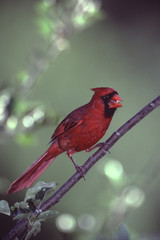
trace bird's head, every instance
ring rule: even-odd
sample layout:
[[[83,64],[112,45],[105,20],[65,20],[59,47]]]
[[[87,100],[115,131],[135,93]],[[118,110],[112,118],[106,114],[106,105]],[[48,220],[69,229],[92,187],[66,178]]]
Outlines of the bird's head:
[[[106,106],[107,103],[108,107],[109,108],[115,108],[122,107],[121,100],[122,102],[122,100],[115,89],[111,88],[103,87],[99,87],[101,88],[92,88],[91,90],[95,92],[94,97],[94,98],[98,98],[102,99],[102,100]]]
[[[93,101],[98,103],[95,105],[99,105],[99,107],[103,105],[105,108],[104,107],[105,113],[105,117],[110,117],[108,116],[113,115],[116,109],[117,108],[122,107],[121,100],[122,102],[122,100],[115,89],[106,87],[101,87],[99,88],[92,88],[91,90],[95,92],[92,98],[92,102]]]

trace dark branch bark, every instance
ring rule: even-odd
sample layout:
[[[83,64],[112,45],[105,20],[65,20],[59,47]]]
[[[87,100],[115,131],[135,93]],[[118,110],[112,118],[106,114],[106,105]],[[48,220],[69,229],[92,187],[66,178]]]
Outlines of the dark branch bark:
[[[112,134],[110,138],[106,141],[102,147],[101,147],[84,163],[82,173],[78,172],[77,172],[65,183],[60,188],[57,192],[41,205],[41,209],[34,213],[36,217],[40,212],[47,210],[60,201],[63,196],[81,179],[98,160],[102,158],[117,141],[128,131],[145,117],[155,109],[160,106],[160,96],[158,96],[158,97],[148,104],[135,115],[130,119],[116,131]],[[21,233],[28,227],[28,219],[24,219],[19,222],[18,223],[3,240],[11,240],[18,236]]]

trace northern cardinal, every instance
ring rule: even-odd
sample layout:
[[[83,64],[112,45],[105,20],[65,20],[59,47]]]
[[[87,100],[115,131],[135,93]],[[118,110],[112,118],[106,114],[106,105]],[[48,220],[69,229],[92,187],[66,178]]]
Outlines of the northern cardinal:
[[[117,107],[122,107],[122,104],[119,102],[123,100],[119,96],[116,90],[111,88],[103,87],[98,88],[93,88],[94,94],[92,98],[89,103],[82,106],[78,108],[69,114],[58,126],[52,136],[50,142],[51,144],[47,151],[39,158],[17,179],[11,184],[8,193],[13,193],[29,187],[45,170],[53,161],[60,153],[66,152],[71,159],[75,166],[79,172],[80,168],[74,161],[72,155],[77,152],[84,150],[88,151],[94,149],[98,144],[94,146],[104,135],[110,124],[112,118]]]

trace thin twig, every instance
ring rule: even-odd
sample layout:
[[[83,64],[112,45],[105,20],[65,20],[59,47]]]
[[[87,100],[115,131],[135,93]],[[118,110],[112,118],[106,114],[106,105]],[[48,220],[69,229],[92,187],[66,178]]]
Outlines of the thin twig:
[[[158,97],[148,104],[135,115],[130,119],[116,131],[115,131],[107,141],[105,141],[104,145],[101,147],[86,161],[82,167],[83,167],[83,173],[77,172],[67,181],[63,184],[57,192],[41,205],[41,207],[36,213],[35,211],[35,216],[38,216],[39,213],[47,210],[60,201],[63,196],[81,179],[98,160],[102,158],[117,141],[127,132],[134,126],[150,113],[155,109],[160,106],[160,96],[158,96]],[[15,238],[26,229],[28,225],[28,221],[27,219],[23,219],[13,228],[7,236],[2,239],[5,240],[12,240]]]

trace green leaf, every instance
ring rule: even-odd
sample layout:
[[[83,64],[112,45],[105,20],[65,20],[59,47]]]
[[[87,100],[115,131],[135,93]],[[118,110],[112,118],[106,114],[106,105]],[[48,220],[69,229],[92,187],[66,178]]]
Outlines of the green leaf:
[[[39,220],[44,220],[48,219],[52,217],[54,217],[60,214],[58,211],[52,210],[49,210],[45,211],[39,214],[38,217]]]
[[[13,218],[14,222],[16,220],[24,219],[22,218],[26,218],[31,214],[29,213],[20,213],[14,217]]]
[[[25,202],[16,202],[11,208],[12,211],[16,210],[14,209],[19,209],[19,208],[25,211],[25,209],[28,209],[28,204]]]
[[[2,213],[6,215],[10,216],[11,214],[8,202],[4,200],[0,200],[0,213]]]
[[[40,182],[39,182],[33,186],[34,187],[28,189],[26,193],[26,195],[24,201],[27,202],[30,200],[32,200],[34,202],[38,200],[42,201],[46,195],[47,194],[48,194],[55,190],[55,189],[57,185],[55,182],[46,183],[42,181]]]
[[[36,236],[41,230],[41,225],[40,221],[36,221],[32,226],[32,228],[28,233],[25,238],[25,240],[29,240],[32,236]]]
[[[29,216],[30,214],[30,210],[28,204],[29,203],[27,203],[23,201],[24,202],[17,202],[12,206],[11,207],[12,214],[13,216],[13,220],[17,220],[25,218]]]

